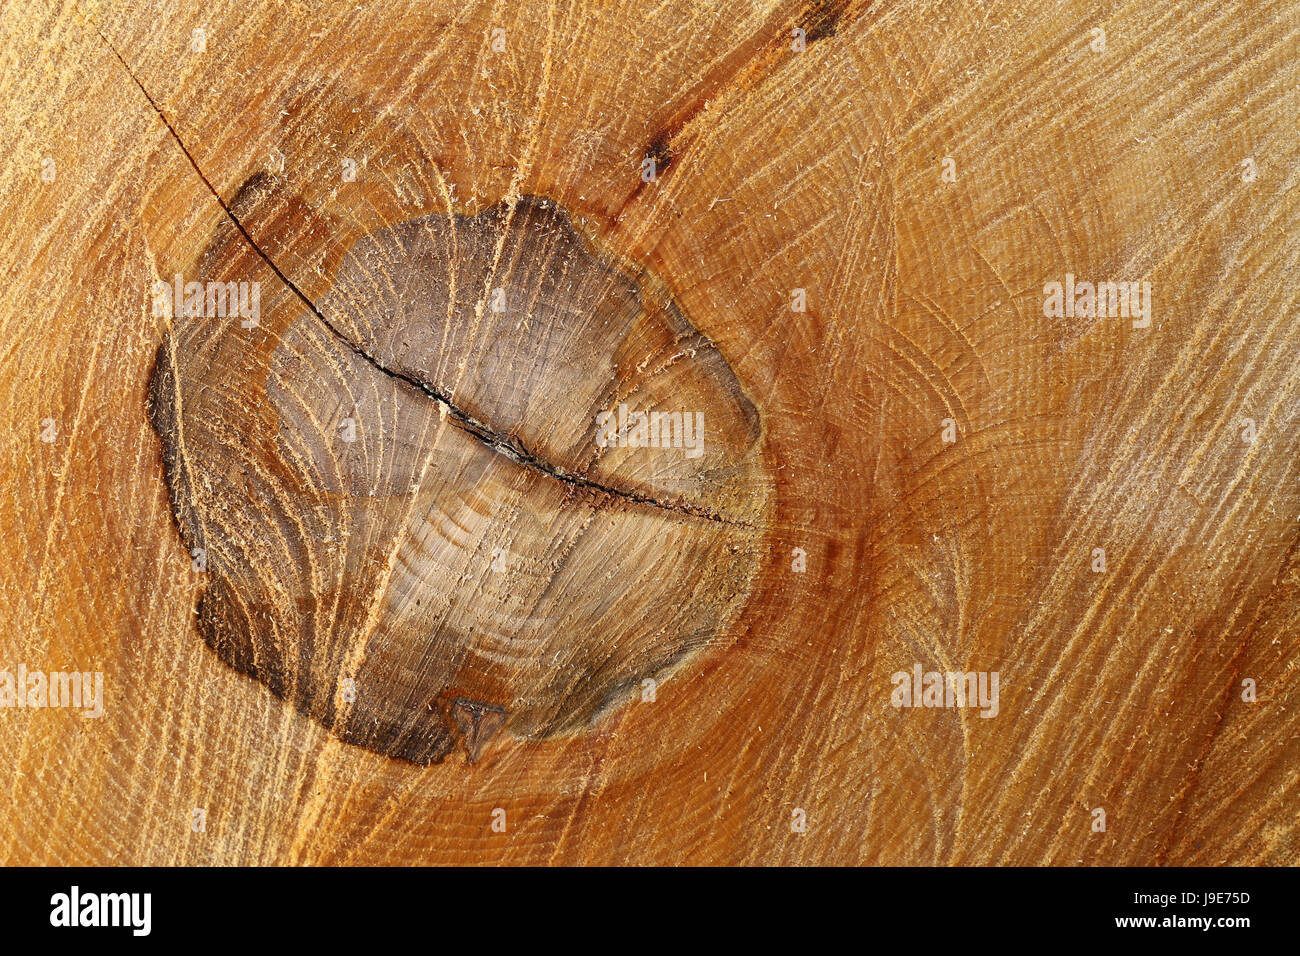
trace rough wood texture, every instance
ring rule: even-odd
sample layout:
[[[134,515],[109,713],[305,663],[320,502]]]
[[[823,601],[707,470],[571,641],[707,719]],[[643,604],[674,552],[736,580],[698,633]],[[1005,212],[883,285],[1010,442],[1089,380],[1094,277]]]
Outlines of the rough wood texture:
[[[0,513],[0,670],[102,672],[103,716],[86,719],[73,707],[3,707],[2,859],[16,863],[1295,863],[1300,852],[1300,526],[1297,121],[1300,117],[1300,9],[1289,3],[686,2],[162,4],[19,1],[4,6],[0,348],[6,506]],[[594,418],[618,407],[704,413],[704,450],[598,446]],[[258,322],[158,308],[157,286],[183,281],[259,283]],[[999,678],[993,708],[896,706],[915,668]],[[1098,313],[1082,283],[1149,283],[1150,295]]]

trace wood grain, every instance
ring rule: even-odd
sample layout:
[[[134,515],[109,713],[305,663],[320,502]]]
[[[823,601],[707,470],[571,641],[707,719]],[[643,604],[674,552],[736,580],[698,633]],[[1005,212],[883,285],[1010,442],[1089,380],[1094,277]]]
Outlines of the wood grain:
[[[15,0],[0,11],[4,60],[0,344],[6,502],[0,513],[0,668],[103,673],[103,716],[54,707],[3,707],[0,857],[11,863],[295,864],[464,863],[1295,864],[1300,853],[1300,527],[1297,122],[1300,118],[1300,9],[1289,3],[754,2],[346,3],[118,3]],[[591,416],[626,393],[706,415],[705,457],[596,451]],[[154,314],[154,283],[188,279],[260,282],[260,326]],[[999,674],[998,709],[894,707],[895,675],[921,671]],[[1150,319],[1047,308],[1049,283],[1149,282]],[[224,522],[205,571],[192,565],[198,516]],[[489,631],[531,647],[467,666]],[[192,478],[178,494],[178,423],[193,424]],[[364,720],[350,730],[331,713],[349,676]],[[167,379],[182,402],[150,418],[150,382]],[[521,560],[500,579],[484,568],[499,539]],[[326,442],[356,410],[360,442]],[[550,565],[571,544],[570,578]],[[438,620],[410,606],[428,594]]]

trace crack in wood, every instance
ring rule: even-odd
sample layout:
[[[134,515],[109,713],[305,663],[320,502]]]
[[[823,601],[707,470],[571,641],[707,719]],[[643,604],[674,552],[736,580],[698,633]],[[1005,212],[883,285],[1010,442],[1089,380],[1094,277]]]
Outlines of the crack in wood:
[[[102,40],[113,53],[165,126],[204,185],[241,236],[276,276],[329,331],[339,342],[378,371],[410,385],[445,408],[456,425],[490,448],[517,463],[572,486],[617,497],[665,511],[735,526],[749,526],[745,523],[727,518],[711,509],[681,501],[666,501],[638,491],[605,484],[554,465],[532,453],[516,437],[504,435],[460,409],[447,397],[429,384],[385,366],[340,331],[311,299],[283,271],[253,238],[242,222],[214,187],[172,124],[145,87],[111,43],[97,30]]]

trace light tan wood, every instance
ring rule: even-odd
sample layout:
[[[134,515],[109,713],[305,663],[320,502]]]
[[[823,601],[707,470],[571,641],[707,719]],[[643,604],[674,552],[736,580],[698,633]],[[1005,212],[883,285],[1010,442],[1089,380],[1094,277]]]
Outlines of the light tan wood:
[[[19,1],[5,7],[0,342],[6,507],[0,511],[0,670],[102,672],[103,716],[87,719],[72,708],[3,708],[0,858],[11,863],[808,863],[1295,864],[1298,853],[1300,521],[1297,141],[1300,13],[1289,3],[1060,3],[230,3],[129,5]],[[703,410],[710,459],[594,448],[590,414],[629,390],[667,409]],[[154,315],[154,282],[185,278],[259,281],[259,328]],[[998,709],[895,707],[895,676],[921,671],[998,673]],[[1149,282],[1150,319],[1045,313],[1048,283]],[[319,439],[274,500],[297,524],[295,548],[254,493],[288,427]],[[479,628],[530,640],[536,654],[452,666]],[[354,444],[331,443],[350,386],[387,399]],[[349,676],[363,715],[407,728],[402,746],[331,717]],[[193,422],[193,483],[169,495],[163,451],[185,442],[177,423]],[[441,552],[419,535],[417,514],[473,531],[474,548]],[[207,570],[192,570],[193,527],[225,521]],[[596,521],[567,578],[549,568],[555,549]],[[520,558],[495,580],[484,567],[499,532]],[[149,418],[150,381],[170,381],[181,404]],[[225,587],[224,624],[205,633],[199,600]],[[351,483],[319,484],[351,452],[364,458]],[[426,594],[446,613],[426,620],[407,598]],[[377,441],[402,453],[370,468]],[[229,608],[262,609],[255,626]]]

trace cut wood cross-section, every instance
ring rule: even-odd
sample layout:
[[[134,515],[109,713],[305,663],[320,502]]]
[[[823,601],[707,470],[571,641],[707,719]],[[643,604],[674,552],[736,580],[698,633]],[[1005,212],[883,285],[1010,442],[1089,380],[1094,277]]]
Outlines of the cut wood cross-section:
[[[1289,864],[1300,858],[1300,337],[1293,278],[1300,263],[1298,7],[1288,4],[780,0],[736,5],[691,2],[154,3],[17,0],[3,11],[0,376],[5,506],[0,512],[0,749],[10,774],[0,792],[0,859],[23,864]]]

